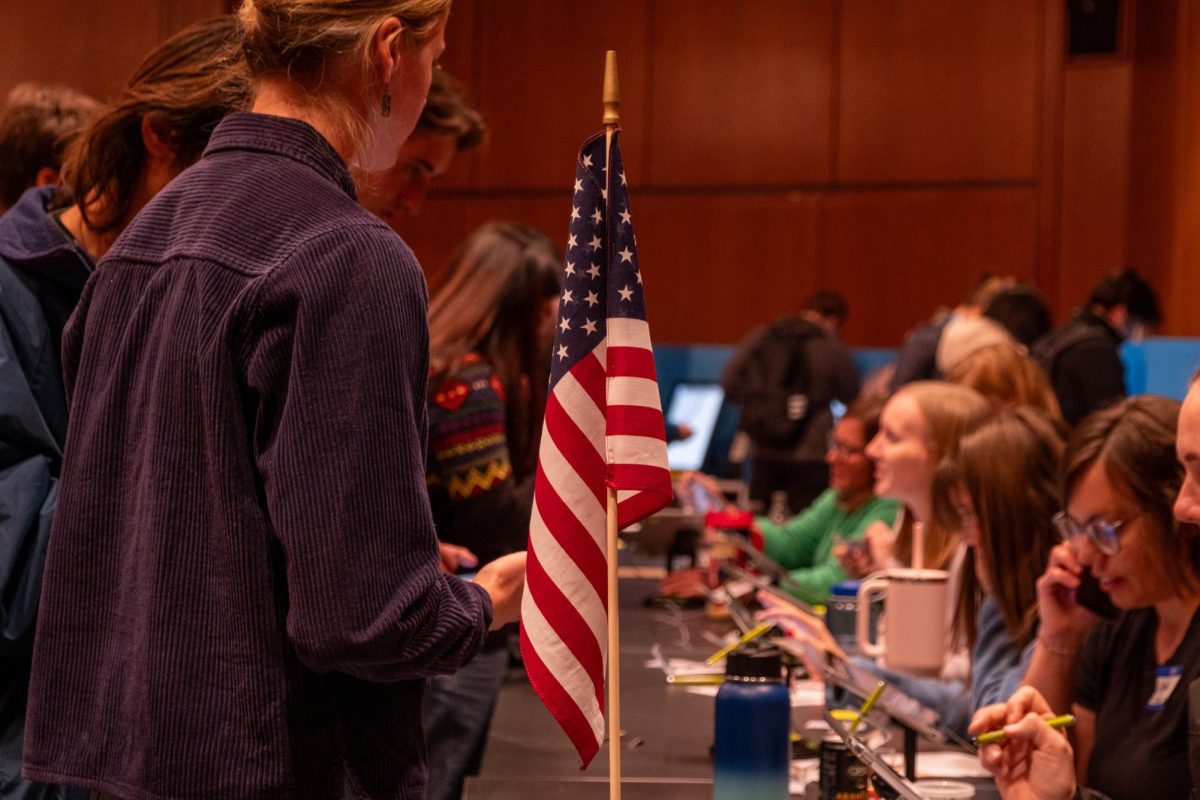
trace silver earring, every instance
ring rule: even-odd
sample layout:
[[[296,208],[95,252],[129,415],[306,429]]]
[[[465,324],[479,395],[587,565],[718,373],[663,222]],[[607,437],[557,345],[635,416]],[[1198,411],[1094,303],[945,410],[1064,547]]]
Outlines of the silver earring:
[[[385,92],[382,97],[381,114],[384,118],[390,116],[391,110],[391,97],[389,93]]]

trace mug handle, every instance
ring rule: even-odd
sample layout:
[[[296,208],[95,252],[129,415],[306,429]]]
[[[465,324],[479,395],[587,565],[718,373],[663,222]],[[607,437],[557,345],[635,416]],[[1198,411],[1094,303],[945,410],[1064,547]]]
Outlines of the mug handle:
[[[869,629],[871,598],[875,594],[886,595],[889,580],[886,576],[878,575],[865,579],[860,586],[857,593],[856,626],[856,641],[860,654],[876,659],[884,653],[884,647],[876,642],[872,642],[869,637]]]

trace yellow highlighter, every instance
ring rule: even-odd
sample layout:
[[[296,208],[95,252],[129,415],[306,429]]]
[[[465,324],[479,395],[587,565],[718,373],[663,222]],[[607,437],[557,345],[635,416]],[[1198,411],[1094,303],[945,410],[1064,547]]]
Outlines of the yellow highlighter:
[[[1066,728],[1074,726],[1076,720],[1074,716],[1070,714],[1064,714],[1045,721],[1049,726],[1056,729]],[[980,735],[974,739],[979,744],[985,744],[996,743],[1002,741],[1007,737],[1003,730],[995,730]]]
[[[739,647],[757,638],[767,632],[773,627],[773,623],[769,622],[764,622],[750,629],[737,640],[729,645],[720,649],[708,658],[705,663],[710,666],[718,662]]]

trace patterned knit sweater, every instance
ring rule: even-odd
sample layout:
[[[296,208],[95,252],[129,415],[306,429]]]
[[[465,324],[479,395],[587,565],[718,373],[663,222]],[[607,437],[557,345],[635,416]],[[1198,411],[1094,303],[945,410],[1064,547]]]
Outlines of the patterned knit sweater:
[[[533,475],[518,480],[513,474],[506,437],[506,401],[503,386],[490,367],[478,354],[469,354],[451,376],[442,379],[429,400],[429,454],[427,478],[436,528],[441,540],[466,547],[479,556],[481,564],[525,548],[532,501]]]

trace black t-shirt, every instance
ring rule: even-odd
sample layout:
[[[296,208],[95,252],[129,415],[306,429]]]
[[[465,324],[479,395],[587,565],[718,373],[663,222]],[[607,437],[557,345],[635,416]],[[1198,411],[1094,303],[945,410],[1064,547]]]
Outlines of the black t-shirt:
[[[1163,666],[1157,663],[1154,644],[1157,620],[1154,609],[1141,609],[1125,612],[1116,621],[1100,623],[1090,634],[1081,651],[1075,675],[1075,702],[1096,713],[1095,743],[1088,767],[1088,785],[1116,800],[1188,798],[1192,786],[1188,757],[1188,686],[1200,676],[1200,613],[1194,615],[1183,641]],[[1158,686],[1159,667],[1179,666],[1179,678],[1170,694],[1161,698],[1161,708],[1153,709],[1147,707]]]

